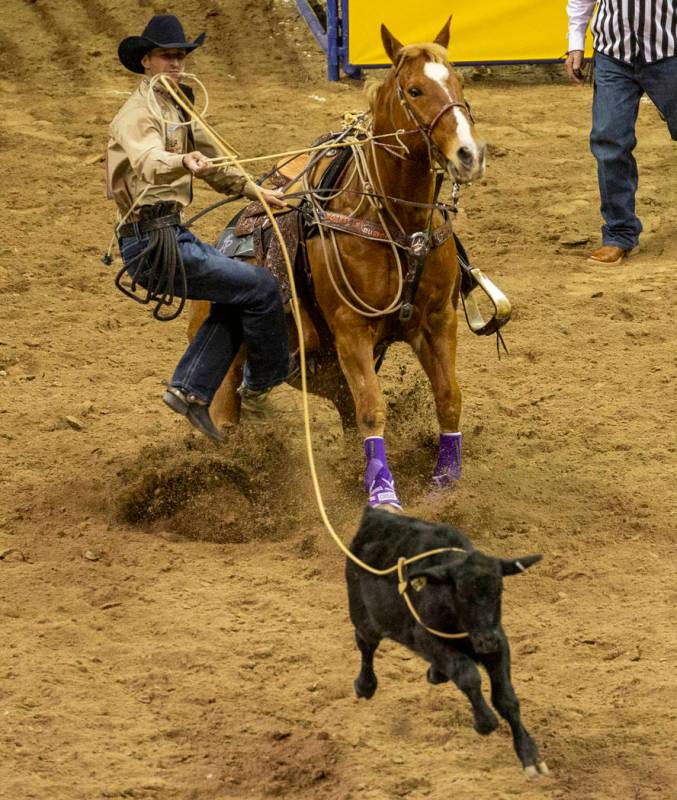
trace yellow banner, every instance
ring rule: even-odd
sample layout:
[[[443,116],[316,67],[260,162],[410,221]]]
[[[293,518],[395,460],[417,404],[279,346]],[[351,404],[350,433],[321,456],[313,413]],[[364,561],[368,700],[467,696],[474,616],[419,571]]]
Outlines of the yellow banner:
[[[504,62],[550,60],[562,58],[568,49],[566,0],[418,0],[344,0],[348,8],[348,61],[355,65],[385,65],[390,64],[381,44],[380,27],[383,22],[395,37],[404,44],[430,41],[435,38],[449,15],[453,14],[449,51],[452,62]]]

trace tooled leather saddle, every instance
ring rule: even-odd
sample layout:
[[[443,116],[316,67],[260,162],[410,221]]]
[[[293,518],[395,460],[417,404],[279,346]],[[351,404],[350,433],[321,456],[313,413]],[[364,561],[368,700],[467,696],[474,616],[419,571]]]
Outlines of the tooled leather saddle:
[[[308,226],[299,201],[292,196],[303,189],[302,182],[304,174],[319,197],[330,194],[337,185],[351,156],[350,148],[325,149],[320,155],[307,153],[280,163],[262,185],[269,188],[281,188],[290,196],[288,208],[272,210],[294,269],[294,278],[302,288],[310,291],[310,274],[305,254],[304,242],[316,231]],[[289,302],[291,292],[282,243],[273,233],[273,227],[261,203],[254,201],[236,214],[223,231],[216,245],[217,249],[225,255],[232,257],[250,257],[271,272],[277,278],[284,303]],[[336,134],[328,134],[313,143],[312,147],[329,142]]]

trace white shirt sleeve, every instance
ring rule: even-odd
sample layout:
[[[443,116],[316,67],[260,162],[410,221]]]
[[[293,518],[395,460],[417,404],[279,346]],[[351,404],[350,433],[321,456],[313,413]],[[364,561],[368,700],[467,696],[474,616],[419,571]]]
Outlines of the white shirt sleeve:
[[[567,11],[569,24],[568,31],[569,50],[585,50],[585,37],[588,24],[592,16],[596,0],[568,0],[567,5]]]

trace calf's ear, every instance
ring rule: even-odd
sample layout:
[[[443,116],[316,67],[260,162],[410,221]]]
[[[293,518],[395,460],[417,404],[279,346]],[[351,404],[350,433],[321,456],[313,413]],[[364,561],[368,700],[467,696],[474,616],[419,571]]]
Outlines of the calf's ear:
[[[525,571],[534,564],[542,560],[542,555],[536,554],[513,559],[500,559],[502,574],[505,576],[518,574]]]

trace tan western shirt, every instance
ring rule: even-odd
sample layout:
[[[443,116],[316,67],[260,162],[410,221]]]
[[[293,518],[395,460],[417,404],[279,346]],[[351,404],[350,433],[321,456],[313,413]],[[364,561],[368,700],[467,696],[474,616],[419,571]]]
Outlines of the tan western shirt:
[[[183,166],[183,155],[196,149],[209,158],[221,155],[208,139],[202,127],[197,122],[191,122],[195,146],[189,144],[187,126],[177,108],[161,87],[156,87],[152,90],[157,103],[149,102],[149,81],[146,77],[120,110],[110,125],[107,152],[107,189],[109,198],[115,199],[121,219],[138,200],[133,212],[143,205],[151,205],[160,201],[175,201],[185,208],[192,201],[192,173]],[[215,190],[227,194],[241,194],[247,182],[234,167],[223,167],[216,173],[204,178]]]

